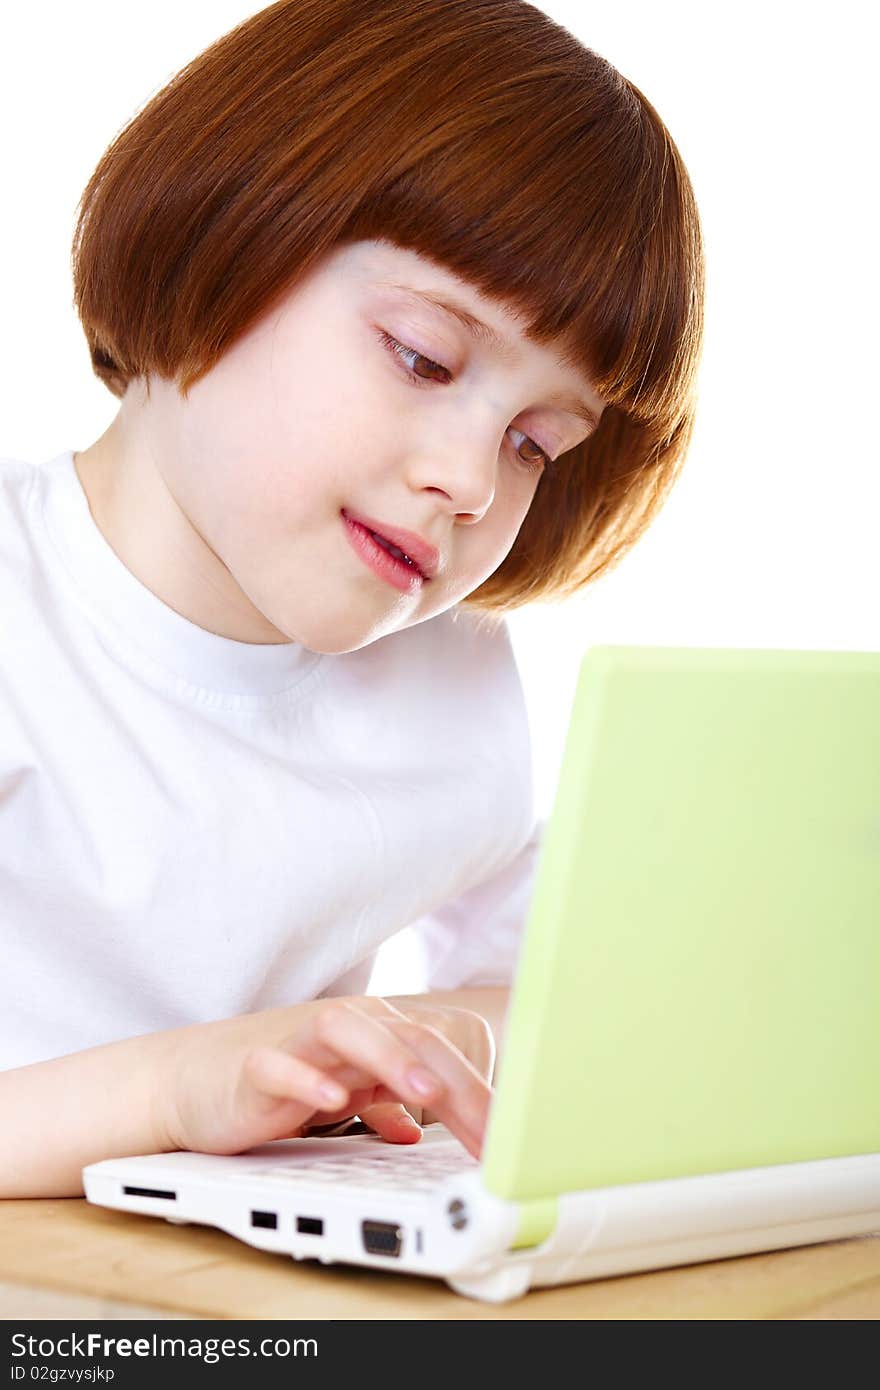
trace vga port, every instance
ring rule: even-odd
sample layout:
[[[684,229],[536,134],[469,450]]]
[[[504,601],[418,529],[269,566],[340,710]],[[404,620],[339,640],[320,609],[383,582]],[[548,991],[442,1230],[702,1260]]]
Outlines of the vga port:
[[[362,1239],[364,1248],[367,1253],[389,1257],[398,1257],[401,1251],[402,1241],[401,1227],[393,1223],[365,1220],[362,1224]]]

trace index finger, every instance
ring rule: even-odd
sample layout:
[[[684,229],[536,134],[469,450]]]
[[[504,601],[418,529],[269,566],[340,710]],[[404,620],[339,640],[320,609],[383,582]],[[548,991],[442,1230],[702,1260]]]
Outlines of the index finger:
[[[410,1051],[416,1055],[443,1084],[442,1092],[429,1102],[430,1109],[463,1144],[474,1157],[480,1158],[493,1091],[491,1087],[480,1073],[449,1040],[433,1028],[402,1019],[386,1021],[385,1025],[402,1037]]]

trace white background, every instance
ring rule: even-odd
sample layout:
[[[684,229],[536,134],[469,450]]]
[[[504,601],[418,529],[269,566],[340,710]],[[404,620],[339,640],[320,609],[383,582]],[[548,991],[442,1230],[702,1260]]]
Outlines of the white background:
[[[578,665],[591,642],[877,650],[880,633],[878,613],[877,274],[875,54],[868,3],[739,3],[735,8],[683,0],[619,0],[605,6],[547,1],[540,7],[618,67],[656,107],[685,159],[700,207],[708,260],[706,332],[696,435],[683,476],[654,526],[620,567],[577,599],[512,614],[509,620],[532,718],[537,809],[543,815],[551,805]],[[14,7],[5,18],[0,120],[4,180],[0,243],[2,303],[0,454],[40,460],[93,443],[114,416],[118,404],[91,374],[84,338],[72,308],[69,259],[76,201],[110,139],[174,72],[228,29],[262,7],[232,0],[151,0],[149,7],[110,0]],[[411,987],[405,946],[388,951],[373,985],[386,992]]]

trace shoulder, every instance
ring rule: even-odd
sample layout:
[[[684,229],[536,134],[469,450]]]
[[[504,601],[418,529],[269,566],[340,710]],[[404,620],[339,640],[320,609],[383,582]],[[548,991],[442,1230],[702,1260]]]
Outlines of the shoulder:
[[[10,502],[23,493],[29,492],[40,476],[38,465],[15,457],[0,456],[0,494],[5,502]]]
[[[0,556],[19,549],[24,542],[25,534],[29,530],[28,519],[32,496],[41,479],[39,465],[12,457],[0,457]]]
[[[44,585],[35,577],[45,570],[51,546],[46,521],[46,509],[59,487],[64,488],[70,452],[65,452],[53,458],[35,462],[8,455],[0,457],[0,578],[4,604],[16,593],[31,603],[41,596],[45,599]]]

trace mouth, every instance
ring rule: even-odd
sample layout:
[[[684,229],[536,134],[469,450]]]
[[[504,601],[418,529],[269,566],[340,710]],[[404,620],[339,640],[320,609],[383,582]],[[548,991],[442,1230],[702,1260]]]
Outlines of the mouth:
[[[380,546],[397,561],[407,566],[428,583],[434,578],[439,568],[440,556],[436,548],[417,534],[364,515],[359,515],[342,508],[342,516],[349,524],[362,529]]]
[[[400,592],[413,596],[419,592],[427,580],[415,563],[395,546],[366,526],[343,513],[342,517],[350,544],[359,557],[372,573]]]
[[[401,550],[377,532],[365,528],[376,542],[395,558],[403,562],[420,574],[422,578],[425,578],[421,571],[412,558],[408,556]]]

